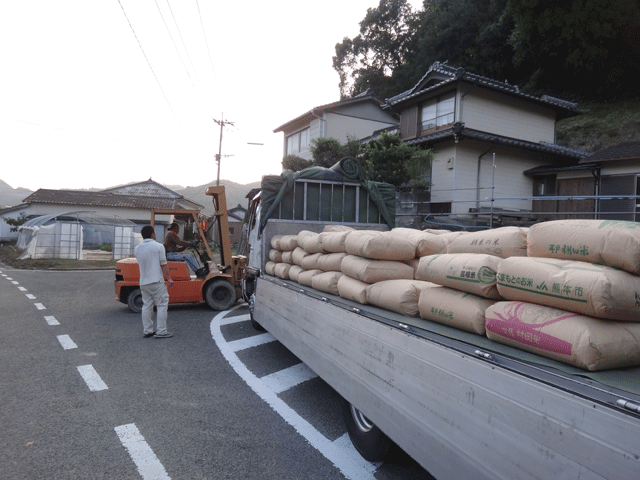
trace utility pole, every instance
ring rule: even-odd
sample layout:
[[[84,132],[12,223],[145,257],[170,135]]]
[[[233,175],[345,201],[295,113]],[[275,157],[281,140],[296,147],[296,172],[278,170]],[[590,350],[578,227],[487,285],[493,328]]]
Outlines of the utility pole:
[[[212,119],[212,120],[220,126],[219,149],[217,156],[216,154],[217,170],[217,181],[216,185],[219,186],[220,178],[220,167],[222,155],[221,153],[222,149],[223,129],[225,125],[234,125],[234,123],[229,121],[225,121],[222,113],[221,120]]]

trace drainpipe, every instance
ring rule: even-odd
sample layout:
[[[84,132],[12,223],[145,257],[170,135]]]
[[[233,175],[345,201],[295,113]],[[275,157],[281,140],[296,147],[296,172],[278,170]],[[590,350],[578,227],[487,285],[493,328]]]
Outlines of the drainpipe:
[[[313,108],[310,112],[312,115],[320,120],[320,137],[325,137],[326,133],[326,119],[315,114]]]
[[[476,198],[476,209],[479,210],[480,208],[480,185],[481,163],[481,158],[495,148],[495,144],[493,144],[488,150],[483,153],[478,157],[477,170],[477,184],[476,189],[477,187]]]

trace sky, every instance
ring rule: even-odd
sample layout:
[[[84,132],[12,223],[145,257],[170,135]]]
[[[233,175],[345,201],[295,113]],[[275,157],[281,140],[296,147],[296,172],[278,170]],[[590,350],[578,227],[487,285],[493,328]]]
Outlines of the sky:
[[[215,156],[220,148],[220,126],[214,120],[229,122],[223,130],[220,178],[243,184],[259,181],[263,175],[280,174],[283,145],[282,133],[272,133],[275,128],[315,107],[339,100],[338,75],[332,67],[335,44],[357,35],[367,9],[379,6],[376,0],[325,0],[321,3],[296,0],[240,0],[232,2],[217,0],[9,0],[0,3],[0,179],[14,188],[78,189],[103,188],[151,179],[164,185],[194,186],[215,182],[217,175]],[[416,0],[409,3],[419,8],[423,1]]]

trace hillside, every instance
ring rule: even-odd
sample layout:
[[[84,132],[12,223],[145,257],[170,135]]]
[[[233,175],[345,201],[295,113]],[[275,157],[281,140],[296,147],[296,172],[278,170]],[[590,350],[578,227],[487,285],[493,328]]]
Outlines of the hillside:
[[[32,192],[31,190],[24,188],[14,188],[5,182],[0,179],[0,208],[4,208],[10,206],[15,206],[21,204],[24,199],[29,196]]]
[[[566,146],[583,150],[588,153],[592,153],[602,148],[633,140],[640,141],[640,98],[615,102],[604,103],[592,102],[578,102],[579,110],[583,113],[575,117],[563,120],[557,123],[557,143]]]
[[[234,208],[240,205],[246,209],[248,201],[245,197],[252,189],[260,187],[260,182],[256,182],[244,185],[229,181],[221,180],[220,184],[225,186],[225,190],[228,209]],[[172,189],[187,198],[201,204],[205,207],[202,212],[208,216],[214,213],[212,202],[212,197],[206,195],[205,193],[208,187],[217,185],[215,180],[199,186],[182,188],[176,187]]]

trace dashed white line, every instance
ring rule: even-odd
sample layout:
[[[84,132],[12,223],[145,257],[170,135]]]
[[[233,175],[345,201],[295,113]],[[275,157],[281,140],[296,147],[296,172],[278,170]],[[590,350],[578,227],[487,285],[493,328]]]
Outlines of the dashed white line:
[[[230,346],[231,342],[227,343],[220,329],[221,324],[250,320],[250,315],[234,316],[232,321],[226,321],[225,317],[230,311],[224,311],[216,315],[211,323],[211,334],[216,344],[227,361],[248,386],[301,435],[316,449],[347,477],[353,480],[376,480],[371,467],[363,468],[361,461],[356,461],[348,455],[344,455],[344,451],[339,444],[330,441],[281,399],[259,378],[249,371]],[[234,310],[242,306],[236,306],[230,310]]]
[[[297,385],[306,381],[318,377],[305,363],[300,363],[293,366],[273,373],[267,376],[261,377],[261,381],[276,394],[283,392]]]
[[[120,426],[114,428],[122,444],[128,452],[143,479],[156,480],[170,479],[165,469],[156,456],[139,431],[135,424],[129,424]]]
[[[26,297],[29,299],[34,300],[36,299],[35,295],[31,294],[26,294]]]
[[[52,326],[56,325],[60,325],[60,324],[54,316],[45,316],[44,318],[48,324]]]
[[[47,308],[41,303],[34,303],[34,306],[39,310],[44,310]]]
[[[107,385],[104,383],[92,365],[85,365],[81,366],[76,367],[85,381],[91,391],[99,391],[103,390],[108,389]]]
[[[69,349],[73,349],[77,348],[77,346],[68,335],[58,335],[57,337],[60,343],[65,350]]]
[[[276,341],[275,337],[268,333],[264,333],[262,334],[256,335],[242,339],[230,342],[227,343],[233,351],[236,352],[249,348],[254,347],[268,343]]]
[[[19,285],[19,282],[14,280],[13,282],[12,280],[12,284],[17,285]]]
[[[26,292],[27,290],[27,288],[21,286],[17,288],[19,289],[19,290],[23,292]]]

